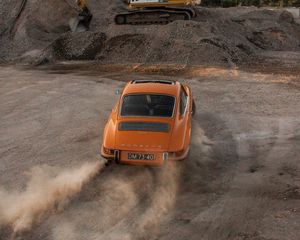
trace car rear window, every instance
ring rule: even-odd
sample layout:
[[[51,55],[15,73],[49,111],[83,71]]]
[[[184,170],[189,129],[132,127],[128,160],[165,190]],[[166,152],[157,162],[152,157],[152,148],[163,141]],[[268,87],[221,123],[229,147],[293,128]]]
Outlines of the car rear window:
[[[175,98],[174,96],[154,94],[136,94],[132,95],[128,95],[124,96],[121,109],[121,116],[135,116],[156,117],[172,117],[175,103]]]

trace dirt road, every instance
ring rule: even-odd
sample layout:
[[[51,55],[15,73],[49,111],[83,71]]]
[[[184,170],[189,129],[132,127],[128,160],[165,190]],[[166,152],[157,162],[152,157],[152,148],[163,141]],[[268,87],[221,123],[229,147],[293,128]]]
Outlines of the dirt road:
[[[235,240],[249,239],[262,240],[300,240],[300,80],[299,73],[286,74],[249,73],[244,71],[215,68],[193,68],[188,75],[176,78],[190,84],[196,99],[197,113],[193,121],[193,134],[191,152],[188,160],[169,164],[164,169],[115,165],[101,169],[98,165],[82,165],[88,163],[102,162],[96,156],[99,150],[103,126],[116,99],[114,91],[124,85],[124,81],[137,78],[154,78],[144,75],[119,73],[51,70],[26,70],[17,67],[1,66],[0,74],[0,239],[41,239],[61,240],[122,239]],[[166,76],[154,76],[161,78],[175,78]]]

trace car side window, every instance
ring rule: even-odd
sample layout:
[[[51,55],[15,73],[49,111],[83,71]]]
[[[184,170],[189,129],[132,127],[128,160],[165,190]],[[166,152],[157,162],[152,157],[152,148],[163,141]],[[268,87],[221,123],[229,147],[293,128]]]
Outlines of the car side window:
[[[187,101],[188,97],[184,89],[183,90],[183,86],[181,89],[180,98],[180,107],[179,105],[180,109],[179,108],[180,112],[180,116],[183,116],[184,115],[186,111]]]

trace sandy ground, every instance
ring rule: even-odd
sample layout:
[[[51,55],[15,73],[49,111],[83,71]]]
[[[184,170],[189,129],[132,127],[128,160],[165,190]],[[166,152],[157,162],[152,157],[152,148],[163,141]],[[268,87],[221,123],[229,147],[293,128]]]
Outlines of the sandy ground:
[[[156,239],[249,240],[300,240],[300,78],[298,73],[264,73],[216,68],[192,68],[188,74],[177,77],[164,75],[126,74],[120,72],[44,70],[30,70],[14,66],[1,66],[0,72],[0,239],[49,239],[53,240],[100,239]],[[171,163],[163,168],[157,168],[114,165],[99,170],[97,154],[100,146],[103,126],[116,99],[114,91],[124,85],[124,81],[137,78],[174,78],[187,83],[192,87],[197,106],[197,113],[193,121],[193,133],[190,156],[186,161]],[[82,167],[84,163],[96,164]]]

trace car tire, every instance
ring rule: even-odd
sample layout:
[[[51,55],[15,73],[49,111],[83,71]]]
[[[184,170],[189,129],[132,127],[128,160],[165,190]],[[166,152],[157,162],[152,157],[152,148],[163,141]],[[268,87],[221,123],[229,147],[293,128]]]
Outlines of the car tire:
[[[191,113],[193,117],[195,115],[196,111],[196,105],[194,100],[193,99],[192,106],[192,113]]]

